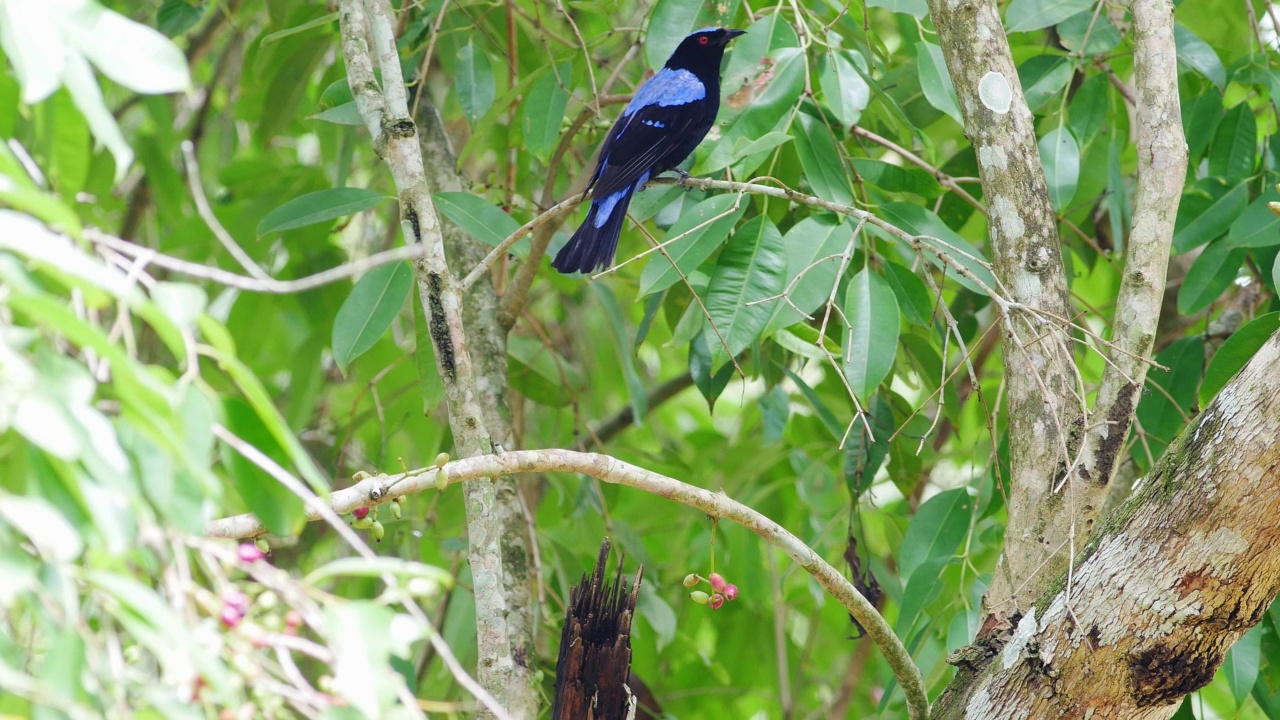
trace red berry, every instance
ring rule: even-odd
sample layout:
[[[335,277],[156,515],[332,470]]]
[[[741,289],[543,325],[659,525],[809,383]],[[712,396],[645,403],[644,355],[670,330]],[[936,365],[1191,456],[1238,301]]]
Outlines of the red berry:
[[[711,573],[708,579],[712,587],[716,592],[720,592],[726,587],[727,583],[725,579],[718,573]]]
[[[224,605],[221,610],[220,615],[221,621],[228,629],[235,628],[244,617],[244,613],[238,609],[230,605]]]
[[[362,519],[369,515],[370,509],[368,506],[356,508],[353,512],[353,514],[356,519]]]
[[[265,558],[265,553],[261,550],[253,543],[243,543],[238,546],[238,556],[240,561],[246,563],[253,563],[261,560]]]
[[[723,606],[725,602],[725,596],[719,593],[715,593],[710,598],[708,604],[712,610],[716,610]]]
[[[722,592],[728,602],[735,600],[738,595],[738,590],[737,586],[733,584],[725,585],[725,587]]]

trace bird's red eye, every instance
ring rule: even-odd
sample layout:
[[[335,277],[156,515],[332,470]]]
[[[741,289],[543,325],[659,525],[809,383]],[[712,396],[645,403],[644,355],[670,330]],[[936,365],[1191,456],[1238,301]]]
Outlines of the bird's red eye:
[[[708,37],[704,36],[702,36],[698,38],[698,40],[699,44],[703,45],[707,45],[709,41]]]

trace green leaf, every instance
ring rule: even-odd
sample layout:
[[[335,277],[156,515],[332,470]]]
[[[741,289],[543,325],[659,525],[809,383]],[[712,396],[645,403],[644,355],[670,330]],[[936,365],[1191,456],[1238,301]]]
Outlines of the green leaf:
[[[1074,65],[1065,58],[1048,55],[1037,55],[1018,66],[1019,79],[1024,89],[1024,96],[1029,108],[1038,113],[1047,105],[1059,99],[1061,93],[1074,74]]]
[[[414,310],[415,326],[415,364],[417,372],[419,392],[423,401],[423,416],[429,415],[444,397],[444,387],[440,372],[436,364],[434,347],[432,343],[422,304],[416,301],[410,303]]]
[[[1274,246],[1280,244],[1280,218],[1269,208],[1269,203],[1280,201],[1280,193],[1273,186],[1251,203],[1231,224],[1226,243],[1232,247],[1244,247],[1253,248]]]
[[[731,95],[739,90],[745,82],[754,80],[760,73],[762,60],[773,51],[783,48],[798,48],[799,40],[787,17],[779,12],[767,12],[746,28],[747,34],[733,41],[723,75],[722,92],[726,95]],[[665,57],[659,62],[665,62]]]
[[[1078,13],[1091,9],[1093,0],[1011,0],[1005,15],[1005,25],[1008,33],[1031,31],[1055,25]]]
[[[733,154],[733,161],[746,157],[766,152],[794,139],[791,135],[778,131],[772,131],[756,139],[751,139],[744,137],[739,137],[735,143]]]
[[[866,5],[869,7],[880,7],[885,8],[894,12],[908,14],[918,18],[923,18],[928,12],[926,0],[867,0]]]
[[[467,118],[473,123],[485,114],[495,98],[496,90],[493,68],[488,54],[476,47],[474,41],[469,40],[458,52],[455,78],[459,102]]]
[[[495,247],[520,228],[521,224],[499,207],[479,196],[464,192],[440,192],[432,196],[438,211],[474,238],[484,243]],[[524,238],[512,247],[512,252],[522,257],[528,253],[528,239]]]
[[[224,464],[228,467],[234,488],[250,512],[256,516],[271,533],[281,536],[293,535],[304,520],[305,510],[301,499],[264,470],[232,448],[223,446]],[[227,428],[239,438],[282,466],[288,466],[288,454],[261,418],[248,403],[238,397],[225,397],[222,403],[222,411]]]
[[[636,370],[635,363],[635,349],[629,329],[630,325],[616,297],[608,286],[602,283],[591,283],[590,287],[596,295],[604,309],[615,351],[623,371],[623,377],[627,388],[633,415],[633,423],[637,426],[642,426],[648,407],[647,391]]]
[[[171,38],[175,37],[184,33],[192,27],[202,18],[203,8],[195,6],[185,0],[165,0],[157,11],[156,26],[162,33]]]
[[[1099,73],[1086,80],[1079,88],[1072,99],[1069,108],[1068,126],[1076,138],[1085,138],[1086,144],[1096,136],[1106,121],[1110,106],[1110,86],[1107,74]]]
[[[642,583],[636,605],[636,609],[641,617],[646,620],[655,633],[656,650],[660,652],[675,639],[677,628],[677,616],[669,604],[652,588],[652,584],[646,584]]]
[[[844,427],[839,423],[834,414],[817,393],[798,375],[789,368],[785,368],[786,374],[798,388],[813,408],[832,438],[838,442],[844,437]]]
[[[847,488],[856,497],[868,489],[888,454],[890,445],[889,440],[895,431],[893,411],[887,400],[879,393],[870,398],[866,419],[856,419],[846,441],[844,456],[844,477]],[[867,430],[868,423],[871,427],[871,434]]]
[[[1069,130],[1064,127],[1058,127],[1046,134],[1039,142],[1039,150],[1051,199],[1055,208],[1060,214],[1066,211],[1074,197],[1079,179],[1080,167],[1079,146]]]
[[[937,557],[925,561],[915,569],[909,576],[902,594],[902,599],[898,618],[894,628],[900,637],[908,637],[923,608],[936,600],[944,584],[938,581],[941,573],[953,560],[949,557]],[[896,688],[896,683],[886,687],[886,696]]]
[[[332,602],[325,607],[327,637],[333,650],[333,691],[361,713],[363,717],[378,720],[387,715],[387,711],[395,701],[396,677],[390,666],[392,610],[373,601]]]
[[[857,123],[870,100],[870,87],[854,64],[865,67],[865,63],[856,51],[846,50],[838,50],[825,55],[819,79],[826,105],[844,126],[851,126]]]
[[[1216,239],[1226,233],[1245,209],[1248,195],[1248,183],[1241,182],[1211,202],[1204,194],[1185,194],[1179,207],[1177,227],[1172,243],[1174,253],[1183,253]]]
[[[1183,100],[1181,107],[1183,128],[1188,144],[1189,163],[1195,168],[1214,136],[1223,116],[1222,98],[1218,93],[1210,92],[1197,95]]]
[[[1257,136],[1256,120],[1252,110],[1247,102],[1242,102],[1229,111],[1219,126],[1209,153],[1209,175],[1234,180],[1243,180],[1252,176],[1255,163]]]
[[[1226,74],[1220,58],[1211,46],[1180,23],[1175,23],[1175,41],[1177,57],[1180,63],[1196,71],[1211,81],[1221,91],[1226,83]]]
[[[375,268],[366,273],[355,285],[335,316],[332,335],[332,349],[335,361],[344,374],[353,361],[373,347],[391,325],[410,294],[413,276],[408,263],[398,262]]]
[[[713,412],[715,401],[724,390],[735,369],[732,363],[727,363],[717,371],[713,373],[711,345],[719,343],[719,339],[709,330],[704,329],[690,341],[688,361],[690,373],[698,390],[708,402],[709,407]]]
[[[1235,279],[1247,252],[1247,248],[1232,248],[1227,241],[1219,240],[1209,244],[1197,258],[1189,269],[1178,294],[1178,312],[1185,315],[1193,314],[1202,310],[1219,297]]]
[[[853,158],[854,168],[862,180],[890,192],[909,192],[931,200],[942,194],[942,189],[936,178],[923,170],[903,167],[889,163],[863,158]]]
[[[1150,461],[1158,460],[1167,445],[1185,425],[1185,417],[1191,414],[1204,363],[1204,346],[1201,337],[1190,337],[1176,341],[1155,357],[1156,362],[1170,370],[1154,368],[1149,371],[1136,414],[1137,421],[1141,426],[1144,434],[1131,445],[1131,455],[1143,470],[1150,468],[1148,454],[1150,450]]]
[[[967,487],[961,487],[938,493],[924,502],[916,512],[904,535],[899,551],[899,576],[910,578],[918,567],[931,560],[950,559],[968,534],[973,504],[973,499]]]
[[[375,206],[388,199],[388,195],[365,188],[345,187],[327,189],[306,194],[289,201],[266,214],[258,224],[257,231],[259,236],[320,223],[357,213]]]
[[[1276,259],[1273,263],[1272,272],[1272,278],[1273,286],[1280,288],[1280,254],[1278,254]]]
[[[307,118],[344,126],[364,126],[364,120],[355,102],[351,101],[324,110]]]
[[[1280,326],[1280,312],[1273,312],[1257,317],[1231,335],[1214,354],[1205,371],[1199,393],[1200,407],[1206,407],[1217,394],[1245,365],[1276,331]]]
[[[693,170],[695,174],[711,173],[724,169],[733,161],[732,155],[741,137],[752,141],[771,131],[788,131],[796,104],[805,87],[806,56],[797,47],[784,47],[771,53],[772,75],[764,74],[761,78],[766,84],[735,117],[733,113],[733,99],[726,103],[721,113],[722,122],[730,123],[728,128],[723,130],[721,140],[715,143],[706,157],[700,157]],[[736,162],[735,174],[748,175],[767,158],[767,152]]]
[[[1224,659],[1221,671],[1224,676],[1238,707],[1248,698],[1258,680],[1261,656],[1261,644],[1263,628],[1255,625],[1239,639],[1228,651]]]
[[[84,548],[80,532],[49,501],[36,497],[21,497],[0,493],[0,520],[8,524],[18,532],[25,535],[40,556],[49,563],[69,563],[79,557]]]
[[[649,21],[645,37],[645,58],[649,67],[655,71],[662,67],[683,38],[693,31],[703,26],[698,22],[700,14],[703,9],[703,3],[686,0],[658,0],[649,16]]]
[[[569,97],[568,87],[572,77],[572,62],[565,61],[549,69],[531,88],[522,106],[522,127],[525,143],[525,149],[544,161],[549,158],[559,139]]]
[[[938,45],[924,41],[916,43],[917,66],[921,87],[930,105],[953,118],[957,123],[964,124],[952,82],[948,73],[942,50]]]
[[[708,314],[723,340],[723,346],[718,339],[712,340],[712,365],[717,365],[740,353],[756,341],[773,312],[773,307],[778,301],[753,303],[778,295],[782,292],[786,264],[783,237],[774,224],[763,216],[755,216],[735,232],[719,256],[708,285],[705,302]],[[728,357],[724,345],[728,347]]]
[[[923,282],[915,272],[899,264],[885,261],[884,266],[887,271],[885,277],[894,294],[903,313],[910,322],[927,327],[932,324],[934,305]]]
[[[667,233],[666,253],[671,259],[659,252],[654,253],[642,272],[638,294],[642,296],[665,289],[680,280],[681,274],[687,275],[709,257],[729,233],[746,209],[747,204],[738,195],[730,193],[710,197],[684,212]]]
[[[1110,52],[1120,43],[1122,39],[1119,31],[1104,12],[1096,14],[1091,9],[1074,15],[1059,23],[1056,29],[1062,44],[1074,53],[1080,53],[1083,44],[1083,55],[1093,55]],[[1092,137],[1082,135],[1079,137]]]
[[[508,340],[509,370],[512,386],[524,396],[538,403],[553,407],[563,407],[572,403],[578,388],[582,387],[582,378],[579,372],[554,351],[535,338],[524,336],[511,335]]]
[[[850,205],[853,200],[849,175],[845,169],[842,157],[830,128],[821,120],[803,112],[798,114],[800,130],[795,136],[796,148],[805,176],[816,195],[824,199]]]
[[[837,217],[827,215],[809,216],[795,224],[784,236],[782,244],[785,249],[786,271],[781,292],[786,292],[790,302],[780,301],[774,305],[773,314],[763,334],[769,335],[781,328],[790,326],[804,319],[801,313],[812,313],[830,298],[842,260],[840,256],[848,249],[853,232],[852,226]]]
[[[914,204],[897,202],[883,204],[880,211],[880,216],[902,229],[922,237],[924,243],[944,250],[956,263],[969,271],[988,287],[995,288],[995,278],[985,264],[986,256],[967,240],[954,231],[933,212]],[[955,272],[954,268],[948,268],[948,278],[952,278],[973,292],[985,294],[981,287]],[[926,251],[924,255],[935,265],[941,265],[941,261]]]
[[[879,275],[865,269],[855,275],[848,284],[843,307],[849,326],[844,349],[843,366],[849,385],[858,397],[865,398],[890,374],[897,351],[900,321],[897,300],[888,283]]]

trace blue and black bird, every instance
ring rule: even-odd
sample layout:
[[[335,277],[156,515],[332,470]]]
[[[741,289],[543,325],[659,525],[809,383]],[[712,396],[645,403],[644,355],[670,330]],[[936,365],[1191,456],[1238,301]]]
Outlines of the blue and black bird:
[[[652,177],[675,168],[690,155],[712,127],[720,105],[720,66],[726,44],[745,31],[721,28],[706,28],[686,36],[663,67],[642,85],[609,132],[600,151],[598,163],[586,192],[591,192],[591,204],[585,220],[551,263],[561,273],[588,272],[608,266],[612,261],[631,197]]]

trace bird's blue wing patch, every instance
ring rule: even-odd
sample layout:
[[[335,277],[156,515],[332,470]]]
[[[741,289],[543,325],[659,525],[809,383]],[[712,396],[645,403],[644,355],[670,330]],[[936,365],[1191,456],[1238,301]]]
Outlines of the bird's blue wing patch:
[[[596,213],[594,224],[596,228],[601,228],[607,223],[617,204],[628,192],[629,188],[624,188],[613,193],[600,200]]]
[[[641,108],[653,105],[664,106],[682,105],[706,99],[706,87],[693,72],[682,69],[673,70],[663,67],[641,87],[623,112],[624,117],[629,116]]]

